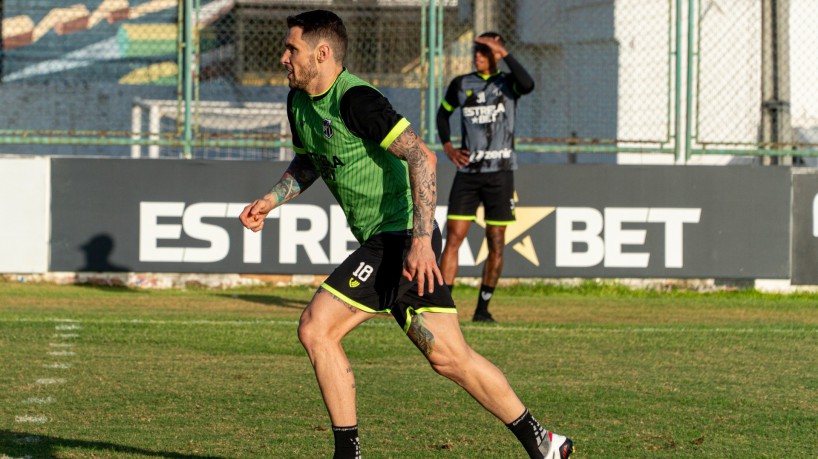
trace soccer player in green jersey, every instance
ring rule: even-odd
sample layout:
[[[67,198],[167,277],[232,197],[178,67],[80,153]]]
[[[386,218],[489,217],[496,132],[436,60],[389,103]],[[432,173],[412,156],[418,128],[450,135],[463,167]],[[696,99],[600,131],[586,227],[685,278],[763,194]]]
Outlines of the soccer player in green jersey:
[[[343,67],[348,35],[341,19],[331,11],[315,10],[287,18],[288,32],[281,61],[289,75],[288,112],[296,156],[270,192],[246,206],[239,217],[244,227],[260,232],[270,211],[300,194],[321,176],[345,212],[350,228],[362,245],[331,273],[302,313],[297,333],[312,363],[332,425],[335,442],[334,459],[360,458],[354,376],[341,342],[349,332],[378,313],[390,313],[438,373],[458,384],[513,431],[531,458],[567,458],[573,450],[571,439],[544,430],[515,394],[501,371],[468,346],[461,332],[453,300],[443,281],[437,262],[443,240],[433,218],[437,199],[436,157],[410,128],[408,123],[374,87],[352,75]]]

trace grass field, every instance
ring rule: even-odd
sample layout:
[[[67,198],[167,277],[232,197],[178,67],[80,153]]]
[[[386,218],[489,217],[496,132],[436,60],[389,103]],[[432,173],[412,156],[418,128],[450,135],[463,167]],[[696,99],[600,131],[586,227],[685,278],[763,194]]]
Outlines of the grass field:
[[[296,337],[297,318],[312,294],[313,288],[159,291],[0,282],[0,458],[330,458],[332,442],[329,423],[310,365]],[[471,345],[503,369],[519,395],[546,427],[573,437],[579,458],[818,458],[818,296],[782,296],[745,292],[711,294],[638,292],[603,286],[562,287],[530,286],[499,289],[491,307],[501,324],[468,323],[477,290],[461,286],[455,290],[464,332]],[[357,379],[363,458],[524,458],[511,432],[453,384],[436,375],[395,324],[387,318],[369,321],[344,341]]]

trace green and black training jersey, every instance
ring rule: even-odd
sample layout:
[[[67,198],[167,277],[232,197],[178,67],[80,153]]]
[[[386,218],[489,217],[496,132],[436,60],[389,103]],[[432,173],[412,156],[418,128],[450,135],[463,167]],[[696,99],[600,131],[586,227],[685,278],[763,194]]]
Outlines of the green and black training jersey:
[[[330,88],[320,95],[312,96],[301,90],[291,90],[288,97],[288,115],[296,154],[306,155],[319,173],[345,213],[352,233],[360,243],[374,234],[386,231],[403,231],[413,229],[413,205],[407,164],[386,150],[391,144],[410,124],[407,120],[395,112],[388,100],[373,86],[344,69]]]

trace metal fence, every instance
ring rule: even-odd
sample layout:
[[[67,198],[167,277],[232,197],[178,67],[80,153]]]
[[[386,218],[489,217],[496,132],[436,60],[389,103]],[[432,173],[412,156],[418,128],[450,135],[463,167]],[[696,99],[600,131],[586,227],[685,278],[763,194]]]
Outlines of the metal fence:
[[[489,29],[503,34],[508,48],[535,78],[536,90],[522,99],[518,111],[518,150],[545,160],[613,162],[613,152],[664,153],[683,163],[690,155],[729,154],[781,157],[818,155],[818,63],[810,54],[817,41],[818,5],[814,0],[613,0],[318,0],[298,2],[271,0],[0,0],[3,46],[0,55],[0,153],[256,159],[289,157],[289,133],[283,106],[288,89],[279,59],[288,16],[310,8],[331,8],[345,20],[351,37],[347,65],[352,72],[374,83],[429,142],[435,144],[434,114],[452,77],[472,71],[473,38]],[[455,135],[459,135],[458,118],[451,119]]]

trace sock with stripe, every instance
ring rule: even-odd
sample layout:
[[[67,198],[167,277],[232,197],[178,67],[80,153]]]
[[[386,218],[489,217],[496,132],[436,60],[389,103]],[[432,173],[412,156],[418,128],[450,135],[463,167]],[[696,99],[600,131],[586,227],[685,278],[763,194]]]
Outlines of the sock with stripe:
[[[527,408],[522,415],[514,421],[506,425],[514,434],[523,446],[531,459],[543,459],[543,455],[539,448],[539,446],[547,432],[531,414]]]
[[[332,459],[361,459],[360,444],[358,434],[358,427],[356,424],[355,426],[343,427],[332,426],[335,444],[335,452]]]
[[[488,306],[491,299],[495,290],[495,287],[489,287],[483,284],[480,289],[477,306],[475,314],[481,314],[485,315],[488,311]]]

